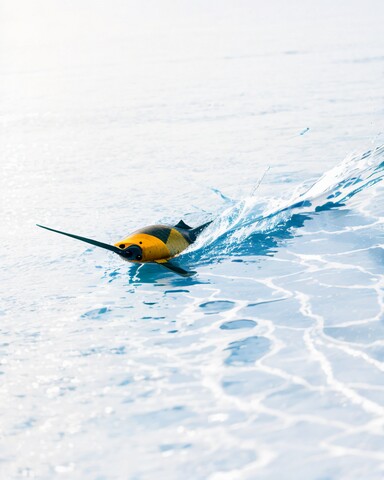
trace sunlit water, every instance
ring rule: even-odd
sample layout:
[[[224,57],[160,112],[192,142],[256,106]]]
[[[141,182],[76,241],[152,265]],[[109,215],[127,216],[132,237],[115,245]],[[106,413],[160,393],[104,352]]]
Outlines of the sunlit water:
[[[166,479],[217,480],[290,479],[301,480],[382,479],[384,475],[384,276],[384,191],[383,104],[384,66],[383,3],[379,1],[311,2],[161,2],[19,1],[0,2],[1,195],[1,261],[0,352],[1,478],[124,480]],[[155,265],[133,266],[109,253],[34,227],[39,223],[111,243],[142,226],[162,222],[175,224],[181,219],[194,226],[211,219],[213,223],[176,262],[198,274],[190,278],[179,277]]]

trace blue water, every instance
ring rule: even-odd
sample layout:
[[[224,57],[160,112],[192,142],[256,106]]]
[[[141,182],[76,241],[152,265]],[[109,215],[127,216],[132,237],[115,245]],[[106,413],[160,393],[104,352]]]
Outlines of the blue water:
[[[247,480],[259,479],[332,480],[382,479],[384,475],[384,268],[384,143],[383,132],[384,68],[383,3],[377,0],[333,2],[326,0],[315,7],[304,0],[220,2],[125,1],[52,3],[48,0],[1,2],[0,29],[1,166],[0,187],[1,230],[0,381],[1,428],[0,478],[120,480],[172,479]],[[158,223],[175,224],[181,219],[193,226],[213,220],[197,241],[174,261],[198,274],[185,279],[155,265],[130,265],[111,253],[34,227],[38,223],[111,243],[142,226]]]

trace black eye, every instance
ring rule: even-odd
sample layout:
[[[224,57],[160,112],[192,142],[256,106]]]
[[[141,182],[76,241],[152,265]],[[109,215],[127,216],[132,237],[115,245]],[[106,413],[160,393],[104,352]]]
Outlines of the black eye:
[[[139,243],[140,244],[142,244],[141,240]]]
[[[120,246],[119,244],[119,248],[124,249],[125,248],[125,244],[121,244]]]
[[[142,256],[141,255],[137,255],[136,259],[139,260],[143,259],[142,258]]]

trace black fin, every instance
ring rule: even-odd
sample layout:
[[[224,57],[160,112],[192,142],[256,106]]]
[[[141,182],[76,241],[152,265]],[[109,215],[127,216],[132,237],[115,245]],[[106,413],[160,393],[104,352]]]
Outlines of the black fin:
[[[178,228],[190,230],[193,228],[189,226],[182,220],[180,220],[178,224],[175,225],[176,228]]]
[[[192,271],[188,271],[184,269],[169,262],[159,262],[155,261],[155,263],[164,267],[173,272],[182,276],[187,277],[191,276],[197,273],[198,272]]]
[[[212,221],[210,221],[206,223],[199,226],[195,228],[190,230],[189,234],[192,242],[194,242],[200,233],[212,223]]]
[[[122,254],[122,251],[116,247],[108,244],[103,243],[98,241],[72,234],[57,230],[37,224],[36,224],[38,227],[67,236],[71,237],[90,244],[96,246],[112,251],[115,253]]]

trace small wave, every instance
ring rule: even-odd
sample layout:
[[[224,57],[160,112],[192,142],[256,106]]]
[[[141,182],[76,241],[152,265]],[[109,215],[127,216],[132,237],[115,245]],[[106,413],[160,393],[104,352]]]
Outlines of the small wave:
[[[303,184],[296,188],[289,198],[284,197],[261,199],[253,194],[237,201],[226,202],[225,208],[219,213],[210,227],[199,237],[197,241],[187,252],[182,255],[184,260],[202,263],[229,256],[244,255],[272,255],[282,239],[292,238],[296,229],[302,227],[305,221],[309,219],[318,212],[335,208],[345,205],[348,200],[359,192],[380,181],[384,176],[384,144],[361,154],[353,154],[348,156],[338,165],[321,176],[314,184],[309,187]]]

